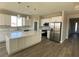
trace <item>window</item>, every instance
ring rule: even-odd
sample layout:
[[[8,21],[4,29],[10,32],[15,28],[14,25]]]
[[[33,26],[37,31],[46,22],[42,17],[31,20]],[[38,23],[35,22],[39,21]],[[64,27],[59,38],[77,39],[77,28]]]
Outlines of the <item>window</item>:
[[[13,27],[24,26],[25,26],[25,17],[19,17],[19,18],[16,16],[11,16],[11,26]]]
[[[17,26],[22,26],[22,17],[20,17],[19,19],[18,17]]]
[[[12,27],[16,27],[17,25],[17,17],[15,16],[11,16],[11,25]]]
[[[76,21],[75,26],[75,32],[77,32],[78,23]]]

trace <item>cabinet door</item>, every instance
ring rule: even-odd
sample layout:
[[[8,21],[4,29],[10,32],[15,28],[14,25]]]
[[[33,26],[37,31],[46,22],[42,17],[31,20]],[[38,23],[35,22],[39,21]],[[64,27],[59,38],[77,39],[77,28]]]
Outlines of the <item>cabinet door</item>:
[[[11,25],[11,16],[9,15],[5,15],[4,18],[5,25]]]
[[[19,38],[18,41],[17,46],[18,44],[18,50],[24,49],[25,47],[25,37],[23,38]]]
[[[10,40],[10,53],[14,53],[17,52],[18,47],[17,43],[18,44],[17,38],[16,40],[12,39],[14,40]]]
[[[9,15],[1,14],[0,17],[0,25],[10,25],[11,21],[10,23],[11,19],[11,16]]]

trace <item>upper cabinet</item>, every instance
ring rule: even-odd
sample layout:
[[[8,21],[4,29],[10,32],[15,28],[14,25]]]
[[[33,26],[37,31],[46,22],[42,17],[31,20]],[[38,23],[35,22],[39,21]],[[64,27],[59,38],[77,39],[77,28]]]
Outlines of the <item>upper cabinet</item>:
[[[41,25],[42,27],[44,23],[48,23],[55,22],[62,22],[63,20],[62,21],[62,16],[57,16],[49,18],[41,19]]]
[[[11,16],[6,14],[0,14],[0,25],[10,25],[11,23]]]
[[[51,23],[52,22],[62,22],[63,21],[62,16],[55,16],[57,17],[52,17]]]
[[[41,26],[45,25],[44,24],[44,23],[48,23],[51,22],[51,18],[44,18],[46,19],[41,19]]]
[[[27,17],[25,20],[25,24],[27,27],[31,27],[32,25],[33,20],[31,19],[27,20]]]

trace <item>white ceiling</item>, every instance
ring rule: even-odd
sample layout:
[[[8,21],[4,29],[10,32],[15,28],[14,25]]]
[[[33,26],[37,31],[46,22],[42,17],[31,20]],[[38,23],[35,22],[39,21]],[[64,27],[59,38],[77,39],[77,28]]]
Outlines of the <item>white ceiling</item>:
[[[51,14],[56,12],[65,11],[68,13],[73,13],[77,12],[78,14],[78,9],[76,12],[75,7],[75,6],[79,4],[78,3],[68,2],[23,2],[19,4],[16,2],[2,2],[4,3],[0,2],[0,9],[3,9],[17,12],[29,15],[46,15]],[[31,6],[29,8],[26,6]],[[36,8],[36,10],[33,9]]]

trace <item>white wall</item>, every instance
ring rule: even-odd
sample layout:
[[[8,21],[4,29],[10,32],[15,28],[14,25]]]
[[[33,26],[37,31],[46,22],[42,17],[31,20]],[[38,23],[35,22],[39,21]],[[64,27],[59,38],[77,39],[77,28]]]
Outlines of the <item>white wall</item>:
[[[67,14],[67,18],[65,19],[67,19],[67,23],[66,32],[66,39],[68,39],[69,33],[69,19]]]
[[[63,10],[62,13],[62,22],[63,20],[62,25],[61,36],[61,42],[59,43],[62,43],[66,38],[67,27],[67,23],[66,14]]]

